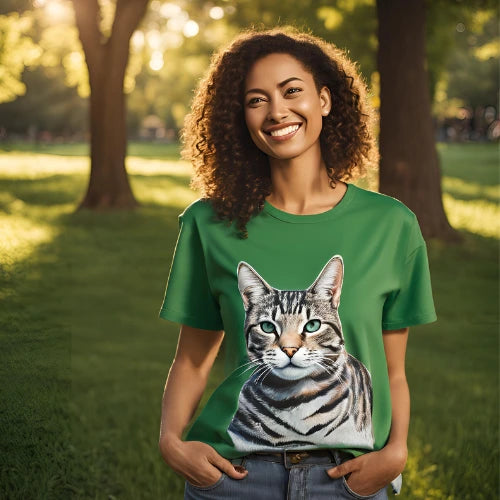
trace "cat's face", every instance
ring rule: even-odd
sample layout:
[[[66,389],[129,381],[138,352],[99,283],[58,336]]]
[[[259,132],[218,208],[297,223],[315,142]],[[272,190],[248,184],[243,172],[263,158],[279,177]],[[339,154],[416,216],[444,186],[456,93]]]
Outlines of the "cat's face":
[[[274,374],[286,379],[299,379],[312,374],[329,370],[341,354],[345,353],[344,343],[338,310],[343,278],[343,261],[341,255],[335,255],[330,259],[311,286],[304,290],[281,290],[271,287],[248,263],[241,261],[238,266],[238,284],[246,313],[245,322],[245,331],[248,354],[251,360],[272,370]]]

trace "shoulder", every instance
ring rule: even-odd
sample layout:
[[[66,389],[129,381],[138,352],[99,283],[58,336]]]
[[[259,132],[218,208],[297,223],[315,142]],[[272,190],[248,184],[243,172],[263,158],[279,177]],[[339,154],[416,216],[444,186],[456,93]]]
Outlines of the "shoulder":
[[[399,221],[405,224],[413,224],[416,220],[416,215],[410,208],[397,198],[386,194],[355,186],[356,190],[356,200],[358,204],[366,210],[370,210],[370,213],[374,215]]]
[[[392,235],[396,238],[391,241],[398,241],[411,251],[417,247],[425,243],[420,228],[419,222],[415,213],[406,205],[398,199],[392,196],[362,188],[357,187],[356,200],[357,212],[360,218],[364,218],[371,227],[381,229],[387,236]]]
[[[179,218],[180,218],[184,221],[202,222],[207,221],[214,215],[214,211],[209,199],[207,198],[198,198],[192,202],[179,214]]]

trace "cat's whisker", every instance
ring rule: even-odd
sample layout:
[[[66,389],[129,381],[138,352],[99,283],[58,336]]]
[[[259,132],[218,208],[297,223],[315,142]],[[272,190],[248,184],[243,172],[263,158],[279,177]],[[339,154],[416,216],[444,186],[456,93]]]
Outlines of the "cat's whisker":
[[[326,371],[327,371],[342,385],[347,388],[349,387],[348,381],[345,379],[339,371],[340,370],[332,371],[329,370],[325,367],[324,367]]]
[[[243,365],[253,363],[262,361],[264,358],[264,354],[263,356],[255,357],[254,359],[250,360],[242,365],[241,365],[239,366],[243,366]]]
[[[238,367],[234,369],[232,373],[239,371],[237,370],[241,370],[241,374],[242,373],[247,370],[254,368],[254,366],[259,366],[265,364],[263,360],[263,356],[261,357],[250,361],[238,366]]]
[[[271,366],[269,366],[267,371],[264,371],[263,374],[259,375],[259,378],[263,377],[262,378],[260,381],[261,385],[263,382],[263,381],[267,375],[268,374],[272,371],[273,367]],[[257,379],[256,382],[257,383],[258,383]]]
[[[324,370],[333,375],[334,373],[333,371],[329,370],[327,366],[322,363],[320,362],[322,361],[314,361],[313,363],[322,367]]]
[[[238,373],[237,374],[235,369],[232,373],[236,375],[240,375],[255,368],[254,366],[249,366],[242,370]]]
[[[253,373],[253,376],[256,376],[254,383],[257,384],[259,383],[259,378],[260,378],[266,374],[266,373],[270,368],[268,365],[260,367]]]
[[[254,372],[254,374],[255,374],[261,371],[266,369],[268,365],[264,363],[261,363],[256,369]]]
[[[340,383],[346,387],[350,387],[349,386],[348,380],[343,377],[341,372],[339,371],[341,370],[336,370],[332,371],[328,370],[327,366],[320,361],[318,364],[321,363],[322,366],[337,379]]]
[[[345,379],[339,371],[338,371],[333,374],[334,376],[344,387],[349,388],[349,384],[347,380],[348,379]]]
[[[252,366],[255,365],[259,365],[264,363],[260,361],[251,361],[249,362],[248,362],[238,366],[235,370],[247,367],[247,368]]]

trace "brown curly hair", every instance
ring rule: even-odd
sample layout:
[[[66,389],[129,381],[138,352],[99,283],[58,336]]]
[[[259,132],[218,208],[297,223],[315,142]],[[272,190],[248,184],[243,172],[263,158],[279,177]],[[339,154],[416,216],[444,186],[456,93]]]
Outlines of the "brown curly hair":
[[[246,225],[250,218],[262,210],[265,199],[271,192],[272,188],[268,156],[253,143],[247,128],[244,115],[244,87],[247,74],[256,60],[272,53],[286,53],[296,58],[313,77],[318,94],[323,86],[329,87],[334,112],[324,117],[320,137],[321,151],[332,188],[338,181],[365,176],[367,167],[375,166],[379,159],[377,146],[371,131],[375,114],[366,99],[366,87],[353,62],[337,46],[290,26],[264,30],[246,29],[236,36],[227,47],[213,54],[207,73],[200,82],[193,98],[191,112],[186,116],[181,136],[183,144],[182,157],[192,162],[195,171],[189,187],[201,192],[203,198],[208,199],[220,220],[236,221],[242,238],[248,238]]]

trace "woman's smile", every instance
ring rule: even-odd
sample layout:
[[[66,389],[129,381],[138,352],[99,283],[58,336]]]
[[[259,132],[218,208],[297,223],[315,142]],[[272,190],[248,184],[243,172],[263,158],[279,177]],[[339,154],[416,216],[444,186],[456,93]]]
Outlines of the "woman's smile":
[[[290,125],[284,124],[278,128],[274,128],[271,130],[265,131],[266,134],[270,136],[271,140],[278,142],[282,142],[287,140],[293,137],[300,128],[302,124],[296,124]]]

